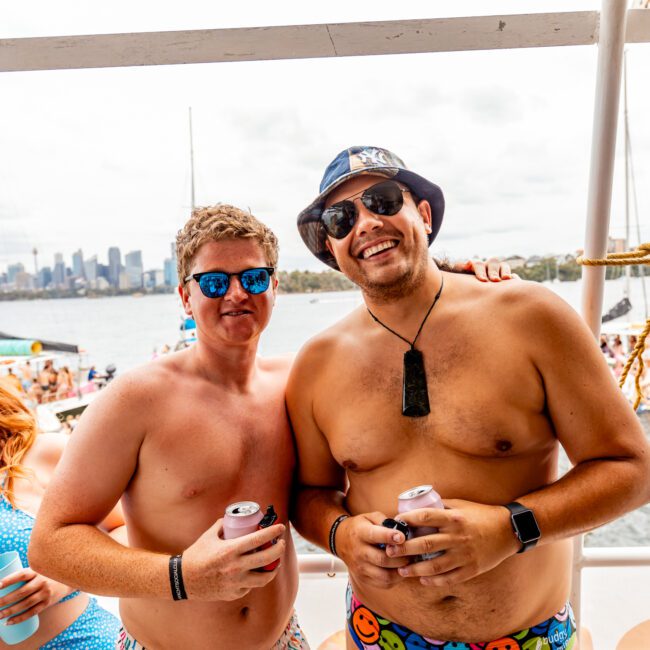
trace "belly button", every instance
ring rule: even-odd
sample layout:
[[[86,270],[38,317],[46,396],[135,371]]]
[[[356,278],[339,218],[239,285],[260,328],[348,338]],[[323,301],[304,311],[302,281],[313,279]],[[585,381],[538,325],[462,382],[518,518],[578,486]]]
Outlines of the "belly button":
[[[505,452],[509,451],[512,447],[512,443],[510,441],[506,440],[499,440],[496,445],[498,450],[501,452]]]
[[[249,612],[249,607],[243,607],[240,612],[240,615],[243,617],[241,618],[245,618],[248,616]]]

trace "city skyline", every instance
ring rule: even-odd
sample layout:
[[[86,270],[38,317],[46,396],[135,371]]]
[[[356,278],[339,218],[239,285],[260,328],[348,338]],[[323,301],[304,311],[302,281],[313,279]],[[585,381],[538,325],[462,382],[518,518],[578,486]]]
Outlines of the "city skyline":
[[[101,262],[98,252],[85,257],[82,248],[78,248],[67,257],[61,252],[54,252],[52,265],[38,262],[39,251],[35,246],[32,250],[33,266],[33,274],[22,261],[9,262],[4,269],[0,265],[0,287],[5,291],[25,291],[47,289],[56,289],[75,290],[88,288],[101,290],[111,288],[126,290],[177,285],[175,244],[171,243],[170,248],[171,255],[163,259],[162,267],[145,268],[141,249],[132,250],[124,254],[122,264],[122,252],[119,246],[110,246],[107,250],[105,259],[107,263]]]

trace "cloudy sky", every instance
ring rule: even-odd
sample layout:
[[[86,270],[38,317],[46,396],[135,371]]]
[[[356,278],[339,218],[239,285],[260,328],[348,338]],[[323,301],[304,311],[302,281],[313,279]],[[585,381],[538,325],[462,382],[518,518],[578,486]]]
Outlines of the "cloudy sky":
[[[32,269],[31,249],[38,247],[40,264],[52,264],[54,252],[63,252],[67,262],[78,247],[105,263],[107,247],[117,244],[124,252],[142,248],[146,268],[160,267],[174,235],[189,214],[190,194],[188,107],[193,109],[196,196],[199,205],[223,201],[248,208],[272,227],[281,239],[281,268],[325,268],[305,250],[295,228],[296,213],[314,198],[324,168],[341,149],[354,144],[380,145],[398,153],[411,168],[437,182],[445,192],[448,212],[433,250],[453,257],[570,252],[583,245],[597,49],[589,47],[311,60],[0,74],[0,272],[17,260]],[[27,0],[3,4],[0,38],[399,19],[598,9],[598,0],[452,1],[332,0],[326,3],[256,1],[220,3],[200,0],[118,0],[102,4],[68,0]],[[629,110],[642,237],[650,238],[650,44],[628,46]],[[622,237],[624,220],[622,143],[619,139],[611,234]]]

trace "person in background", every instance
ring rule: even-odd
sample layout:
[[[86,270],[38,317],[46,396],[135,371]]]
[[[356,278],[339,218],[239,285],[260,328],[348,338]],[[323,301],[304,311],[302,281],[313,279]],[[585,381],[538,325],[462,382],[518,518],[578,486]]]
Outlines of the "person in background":
[[[618,380],[622,372],[626,359],[625,349],[621,337],[616,334],[611,345],[611,349],[615,363],[613,370],[615,376]]]
[[[74,382],[72,374],[67,366],[61,368],[58,374],[57,383],[57,399],[64,399],[69,397],[74,387]]]
[[[43,576],[29,568],[27,550],[34,522],[43,495],[65,446],[68,437],[57,434],[38,434],[34,416],[15,392],[0,386],[0,544],[0,553],[14,550],[19,553],[24,569],[2,579],[0,586],[4,588],[23,580],[24,585],[0,599],[0,615],[8,625],[20,622],[34,615],[39,615],[39,628],[33,636],[18,645],[7,646],[0,641],[0,647],[30,650],[38,647],[42,650],[113,650],[119,622],[113,615],[98,606],[94,599],[61,583]],[[103,530],[112,531],[116,538],[123,539],[123,520],[117,508],[102,521]]]
[[[32,408],[35,408],[38,404],[42,403],[43,395],[43,391],[37,379],[34,378],[27,392],[27,397],[31,404]]]
[[[4,385],[17,392],[21,394],[24,393],[23,385],[21,381],[14,373],[12,368],[9,367],[7,373],[1,380]]]
[[[613,352],[609,346],[608,339],[606,334],[601,334],[599,339],[600,343],[601,352],[607,357],[614,357]]]
[[[21,379],[24,392],[28,392],[32,384],[34,378],[34,374],[33,369],[29,360],[26,360],[24,364],[20,366]]]
[[[42,392],[42,402],[47,402],[49,399],[50,389],[49,378],[51,369],[53,365],[51,360],[47,360],[44,365],[42,369],[38,372],[37,376],[38,382],[41,388]]]
[[[97,377],[98,373],[95,365],[94,365],[90,367],[87,378],[89,382],[91,382]]]

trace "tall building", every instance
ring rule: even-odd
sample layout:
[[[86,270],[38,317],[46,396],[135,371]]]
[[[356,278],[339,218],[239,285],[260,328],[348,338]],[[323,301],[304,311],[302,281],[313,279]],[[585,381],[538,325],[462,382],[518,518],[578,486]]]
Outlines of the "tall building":
[[[81,248],[72,254],[72,270],[73,276],[80,278],[85,278],[84,263],[83,254]]]
[[[98,269],[97,256],[95,255],[90,258],[84,262],[84,266],[85,276],[86,280],[90,283],[96,282],[98,275]]]
[[[171,257],[164,260],[164,281],[166,286],[176,286],[178,283],[176,245],[173,241],[170,245],[171,253]]]
[[[21,263],[15,263],[17,264],[8,265],[7,270],[7,280],[8,284],[14,284],[16,279],[17,274],[21,273],[25,271],[25,266]]]
[[[23,271],[16,274],[15,281],[15,286],[16,290],[21,291],[28,291],[34,289],[34,282],[33,277],[28,273]]]
[[[178,282],[176,263],[175,259],[166,258],[164,261],[164,281],[165,285],[170,286],[176,286]]]
[[[38,280],[38,286],[44,289],[48,287],[52,283],[53,279],[52,272],[51,268],[46,266],[39,269]]]
[[[60,253],[55,253],[54,259],[53,280],[54,286],[61,287],[65,286],[66,280],[65,265],[63,259],[63,255]]]
[[[121,270],[121,253],[119,247],[110,247],[108,250],[108,280],[111,286],[115,287],[119,287],[119,277]]]
[[[143,285],[143,275],[142,252],[138,249],[137,251],[133,251],[125,255],[125,271],[128,278],[129,286],[131,288],[141,288]]]

